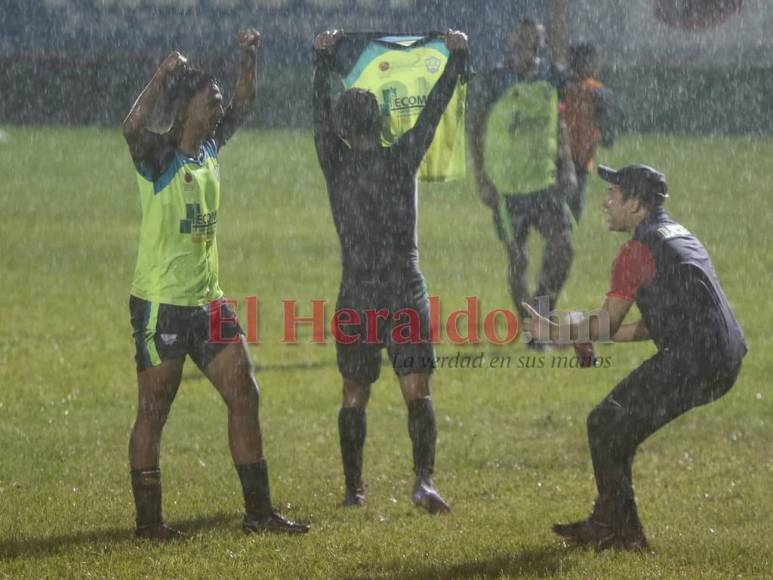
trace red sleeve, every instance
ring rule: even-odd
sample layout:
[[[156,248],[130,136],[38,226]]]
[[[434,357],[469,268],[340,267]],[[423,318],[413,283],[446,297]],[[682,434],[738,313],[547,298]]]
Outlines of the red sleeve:
[[[632,239],[621,248],[613,264],[610,286],[607,296],[620,298],[634,302],[639,289],[654,281],[656,269],[654,257],[648,248],[642,243]]]

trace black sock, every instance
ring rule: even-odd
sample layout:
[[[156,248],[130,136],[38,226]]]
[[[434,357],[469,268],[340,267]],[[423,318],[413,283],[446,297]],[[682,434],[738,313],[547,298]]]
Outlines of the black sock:
[[[340,445],[347,492],[354,493],[362,490],[363,449],[366,436],[366,410],[358,407],[342,407],[339,412],[338,420]]]
[[[427,398],[413,400],[408,403],[408,428],[413,447],[414,471],[418,477],[430,479],[434,471],[435,451],[437,433],[434,409],[431,399]]]
[[[248,519],[259,519],[264,518],[271,514],[273,510],[270,494],[267,465],[265,458],[255,463],[243,465],[235,465],[238,474],[240,479],[243,491],[245,504],[245,511]]]
[[[145,469],[131,470],[131,481],[136,509],[136,524],[138,528],[145,526],[159,524],[163,521],[162,516],[162,499],[161,476],[159,467],[152,469]]]

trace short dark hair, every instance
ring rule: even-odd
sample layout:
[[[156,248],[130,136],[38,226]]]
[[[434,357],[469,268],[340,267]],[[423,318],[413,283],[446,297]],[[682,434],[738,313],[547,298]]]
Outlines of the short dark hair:
[[[166,89],[169,101],[181,106],[186,105],[196,94],[209,85],[215,85],[219,86],[219,82],[213,75],[194,67],[190,67],[186,65],[174,73],[169,76]]]
[[[381,130],[381,114],[376,96],[372,92],[359,88],[352,88],[345,91],[340,97],[336,106],[337,125],[342,138],[349,138],[355,134],[369,133]]]

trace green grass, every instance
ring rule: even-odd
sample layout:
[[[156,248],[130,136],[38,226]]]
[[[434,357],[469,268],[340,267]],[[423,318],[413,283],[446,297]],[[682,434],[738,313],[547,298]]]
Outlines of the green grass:
[[[627,138],[601,160],[614,165],[641,160],[665,170],[671,182],[670,212],[705,241],[751,348],[737,386],[718,404],[696,409],[644,443],[635,464],[636,493],[655,554],[596,553],[564,548],[550,533],[551,522],[584,517],[595,494],[583,423],[589,410],[620,379],[654,350],[650,344],[601,347],[611,368],[579,371],[515,368],[524,347],[468,346],[462,352],[513,356],[511,369],[451,369],[436,373],[434,392],[439,421],[438,486],[455,507],[451,517],[431,518],[416,511],[409,503],[410,449],[404,409],[393,374],[386,365],[371,400],[366,461],[369,501],[364,510],[340,510],[341,480],[336,421],[340,390],[333,345],[295,345],[281,345],[281,299],[295,298],[307,314],[311,298],[324,298],[334,305],[339,277],[338,245],[310,137],[306,132],[243,132],[222,152],[223,194],[219,236],[222,285],[231,297],[260,296],[262,344],[253,348],[262,390],[261,413],[275,501],[287,515],[312,522],[312,533],[304,538],[246,537],[239,531],[240,488],[227,451],[225,407],[191,362],[165,432],[162,457],[166,516],[193,535],[188,543],[152,546],[132,539],[133,509],[125,449],[137,399],[127,299],[138,241],[139,201],[129,156],[117,130],[11,128],[9,144],[0,145],[1,205],[3,213],[0,285],[4,315],[0,343],[0,577],[466,577],[761,577],[772,573],[773,479],[769,292],[773,285],[769,207],[773,141],[761,139]],[[420,214],[422,267],[432,292],[442,298],[445,312],[464,305],[464,296],[479,295],[484,309],[510,306],[504,283],[505,258],[488,215],[467,183],[422,188]],[[580,309],[597,307],[607,287],[611,260],[624,237],[606,233],[600,208],[603,186],[595,177],[590,183],[587,214],[575,237],[577,256],[562,304]],[[460,348],[443,344],[438,353],[453,354]]]

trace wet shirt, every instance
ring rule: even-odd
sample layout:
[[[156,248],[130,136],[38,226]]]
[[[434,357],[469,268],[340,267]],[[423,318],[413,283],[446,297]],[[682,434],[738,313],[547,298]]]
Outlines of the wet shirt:
[[[401,136],[393,146],[364,151],[354,151],[337,135],[333,120],[330,92],[331,63],[327,54],[318,52],[316,56],[313,97],[315,142],[321,168],[326,180],[333,218],[340,242],[344,277],[370,279],[383,277],[391,272],[416,268],[418,263],[418,236],[417,229],[418,195],[417,170],[431,143],[438,123],[453,94],[458,76],[463,72],[467,52],[452,52],[443,73],[430,92],[425,106],[413,128]]]
[[[649,333],[658,348],[672,351],[685,358],[699,359],[712,364],[726,363],[731,366],[740,361],[747,351],[743,334],[721,286],[707,251],[697,238],[681,225],[673,221],[664,210],[659,210],[639,224],[632,239],[622,247],[614,263],[608,295],[636,302]]]
[[[556,183],[558,168],[559,109],[558,91],[559,77],[556,71],[543,66],[528,76],[522,76],[513,71],[509,65],[501,64],[491,71],[480,76],[473,85],[472,97],[474,110],[485,110],[484,161],[486,174],[499,191],[509,194],[527,194],[546,189]]]
[[[235,128],[235,114],[227,116],[214,135],[202,144],[196,156],[191,156],[174,147],[168,135],[160,135],[145,131],[141,138],[130,144],[130,150],[137,174],[142,213],[137,260],[131,288],[131,295],[152,302],[183,306],[197,306],[222,297],[218,276],[218,255],[216,238],[220,195],[220,180],[218,152]]]
[[[612,93],[600,82],[592,78],[587,78],[580,80],[572,81],[565,84],[562,91],[562,116],[569,130],[573,161],[578,169],[587,171],[591,169],[596,147],[599,142],[606,146],[611,146],[614,137],[611,123],[612,101]]]

